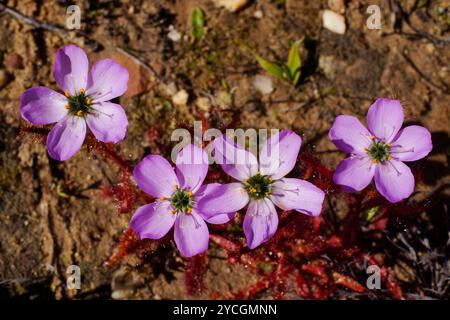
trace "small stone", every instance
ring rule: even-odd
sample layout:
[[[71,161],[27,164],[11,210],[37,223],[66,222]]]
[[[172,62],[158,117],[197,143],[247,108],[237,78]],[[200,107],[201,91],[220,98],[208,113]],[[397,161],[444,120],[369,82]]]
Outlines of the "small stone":
[[[186,105],[188,100],[189,96],[186,90],[183,89],[179,91],[172,97],[172,101],[174,105],[180,105],[178,106]]]
[[[344,0],[328,0],[328,7],[332,10],[338,13],[344,13],[345,11],[345,4]]]
[[[226,9],[232,12],[235,12],[244,7],[250,1],[248,0],[213,0],[216,6],[224,7]]]
[[[323,24],[324,27],[329,30],[335,33],[340,34],[344,34],[346,30],[345,18],[341,15],[333,11],[329,10],[324,10],[322,18]]]
[[[178,32],[172,25],[169,27],[168,38],[174,42],[179,42],[181,39],[181,34],[182,33]]]
[[[205,97],[200,97],[198,98],[197,98],[195,103],[197,107],[201,110],[205,112],[209,112],[211,108],[211,102],[209,98]]]
[[[0,70],[0,89],[1,89],[8,84],[11,78],[9,73],[5,70]]]
[[[226,109],[230,107],[232,103],[232,98],[231,93],[222,90],[218,92],[217,92],[215,96],[215,101],[218,107],[222,109]]]
[[[6,56],[5,61],[6,68],[7,67],[11,69],[22,69],[23,67],[23,60],[21,56],[19,54],[15,53],[10,53],[10,54]]]
[[[260,10],[256,10],[258,11],[255,11],[253,16],[258,19],[264,18],[263,17],[263,12]]]
[[[254,88],[262,94],[264,95],[271,94],[274,90],[272,81],[269,77],[261,75],[256,75],[253,81],[253,84]]]

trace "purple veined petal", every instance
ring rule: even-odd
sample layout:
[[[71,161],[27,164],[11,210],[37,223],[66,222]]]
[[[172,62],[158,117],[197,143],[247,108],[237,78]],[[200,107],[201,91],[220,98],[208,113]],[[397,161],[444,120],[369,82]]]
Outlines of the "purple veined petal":
[[[159,155],[148,155],[134,168],[133,175],[139,188],[148,194],[157,197],[170,197],[179,185],[178,180],[172,167],[168,161]]]
[[[180,151],[177,156],[176,161],[176,170],[177,176],[182,188],[189,189],[194,193],[200,188],[207,174],[208,170],[208,156],[206,152],[201,148],[192,144],[189,144]]]
[[[57,51],[55,62],[53,68],[53,74],[56,82],[61,89],[65,92],[67,91],[71,96],[79,93],[80,89],[86,89],[89,65],[88,58],[84,50],[77,46],[73,45],[67,45]]]
[[[160,239],[166,235],[172,227],[176,219],[176,214],[171,213],[172,208],[169,201],[157,201],[138,208],[132,217],[130,223],[130,227],[138,234],[140,239],[148,238],[151,239]]]
[[[371,139],[371,134],[366,128],[356,117],[347,115],[339,115],[335,120],[328,134],[329,138],[336,146],[336,147],[345,152],[349,153],[362,155],[366,153],[365,148],[369,148],[373,142]]]
[[[67,115],[54,126],[47,137],[47,146],[49,155],[54,159],[60,161],[64,161],[72,157],[75,153],[79,151],[84,141],[86,134],[86,123],[84,118],[75,116]]]
[[[197,209],[206,217],[210,217],[219,214],[234,212],[238,211],[247,205],[249,198],[248,194],[242,183],[234,183],[225,184],[214,187],[208,194],[197,199]]]
[[[48,88],[38,86],[40,87],[34,87],[27,90],[20,96],[20,106],[22,118],[31,123],[37,125],[44,125],[57,122],[67,115],[68,112],[65,106],[68,102],[65,96]]]
[[[391,144],[390,148],[390,152],[393,157],[401,161],[414,161],[422,158],[429,154],[433,147],[430,132],[425,127],[413,125],[404,128],[399,132],[397,136]]]
[[[252,153],[247,151],[228,139],[224,134],[213,141],[214,151],[214,156],[217,163],[221,165],[222,169],[229,175],[237,180],[242,181],[251,177],[258,172],[258,162],[256,157]]]
[[[321,212],[325,195],[323,191],[308,181],[292,178],[284,178],[277,181],[273,184],[271,199],[275,205],[284,210],[295,210],[311,216],[318,216]]]
[[[209,217],[210,218],[205,219],[205,221],[211,224],[223,224],[227,223],[235,217],[236,213],[234,211],[233,213],[229,213],[219,214]]]
[[[390,160],[382,163],[377,166],[375,174],[375,182],[377,190],[391,203],[395,203],[407,198],[414,192],[414,177],[409,167],[400,161],[394,160]]]
[[[259,171],[264,175],[269,175],[275,180],[283,177],[293,169],[296,163],[298,154],[299,153],[302,141],[301,137],[295,133],[289,130],[283,130],[283,131],[272,136],[267,141],[259,154]]]
[[[124,139],[128,125],[127,117],[123,108],[118,104],[107,102],[101,102],[93,105],[94,110],[87,116],[86,121],[89,128],[98,140],[106,143],[110,142],[115,143]]]
[[[368,157],[361,157],[358,156],[354,157],[350,157],[340,162],[335,171],[333,175],[333,181],[338,185],[346,192],[351,192],[360,191],[370,184],[375,173],[375,169],[376,165],[372,163],[371,159]]]
[[[86,91],[87,95],[91,96],[94,102],[99,102],[108,101],[122,95],[127,91],[129,76],[128,70],[112,59],[105,59],[97,62],[93,65],[88,77],[88,87]]]
[[[271,238],[276,232],[278,225],[278,215],[274,206],[271,200],[264,198],[266,199],[255,200],[251,200],[244,218],[243,227],[247,242],[247,244],[250,249],[254,249]]]
[[[395,100],[382,98],[378,98],[370,107],[367,116],[367,123],[370,131],[375,137],[384,142],[391,142],[401,128],[404,118],[403,108],[399,100]]]
[[[176,220],[174,230],[174,239],[178,249],[179,249],[183,256],[190,257],[204,252],[208,249],[209,237],[209,230],[203,218],[193,210],[191,213],[180,213]]]

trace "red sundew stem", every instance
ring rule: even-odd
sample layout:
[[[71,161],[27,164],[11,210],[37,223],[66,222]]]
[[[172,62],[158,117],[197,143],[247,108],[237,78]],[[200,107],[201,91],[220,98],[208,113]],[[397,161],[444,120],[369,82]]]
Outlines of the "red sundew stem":
[[[350,277],[337,272],[333,272],[333,274],[332,274],[334,282],[350,289],[355,292],[362,293],[366,291],[365,287],[364,287],[355,280]]]

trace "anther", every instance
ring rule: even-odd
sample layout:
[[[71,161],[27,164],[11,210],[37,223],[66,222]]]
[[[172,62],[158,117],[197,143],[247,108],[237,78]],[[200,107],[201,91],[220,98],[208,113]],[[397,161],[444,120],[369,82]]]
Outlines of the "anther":
[[[93,103],[92,99],[89,99],[85,102],[89,105],[91,105]]]
[[[188,214],[191,214],[192,212],[192,208],[188,208],[187,211]]]
[[[160,200],[164,201],[168,199],[167,198],[166,196],[162,196],[161,198],[160,196]]]
[[[79,91],[82,95],[85,91],[83,88],[80,88]]]
[[[67,97],[71,96],[69,95],[69,91],[67,89],[64,93],[66,97]]]
[[[83,112],[84,111],[80,110],[75,114],[80,117],[83,116]]]
[[[65,105],[65,109],[69,109],[68,110],[70,109],[70,105]]]

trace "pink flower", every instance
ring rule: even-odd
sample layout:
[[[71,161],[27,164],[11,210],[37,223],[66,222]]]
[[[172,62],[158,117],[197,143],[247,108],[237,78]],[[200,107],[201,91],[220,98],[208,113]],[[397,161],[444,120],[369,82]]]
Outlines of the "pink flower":
[[[188,258],[208,250],[209,232],[205,221],[214,224],[220,224],[228,222],[234,215],[229,213],[217,214],[210,213],[209,208],[200,209],[197,204],[203,197],[211,193],[221,185],[215,184],[202,185],[208,170],[208,157],[204,150],[191,144],[182,149],[176,159],[176,173],[166,159],[158,155],[148,155],[134,168],[133,175],[139,188],[148,194],[158,198],[155,202],[143,206],[137,209],[130,222],[130,226],[142,238],[159,239],[165,236],[173,226],[175,243],[182,254]]]
[[[425,127],[413,125],[401,129],[404,118],[403,110],[400,101],[380,98],[370,107],[367,116],[368,131],[355,116],[344,115],[338,116],[329,132],[329,137],[340,150],[351,154],[349,158],[342,161],[337,167],[333,177],[334,182],[348,192],[362,191],[375,177],[375,184],[378,191],[389,201],[393,203],[398,202],[410,196],[414,190],[414,177],[410,168],[402,162],[414,161],[425,157],[432,149],[431,134]]]
[[[222,135],[213,142],[215,157],[226,173],[239,181],[220,186],[201,199],[198,204],[199,210],[206,210],[211,214],[220,214],[237,211],[248,205],[243,224],[244,231],[247,241],[248,247],[252,249],[267,241],[275,234],[278,224],[278,216],[275,206],[285,210],[294,210],[312,216],[316,216],[320,214],[324,197],[324,192],[309,182],[298,179],[285,177],[295,166],[301,143],[301,137],[288,129],[270,137],[259,154],[259,160],[251,153],[230,142],[227,138]]]
[[[126,115],[122,107],[118,104],[109,101],[126,93],[129,76],[128,71],[112,59],[106,59],[99,61],[92,66],[90,73],[88,73],[89,64],[87,56],[82,49],[74,45],[68,45],[57,51],[56,58],[53,68],[53,74],[57,84],[64,93],[64,95],[42,86],[30,88],[23,93],[20,100],[22,117],[27,121],[36,125],[56,124],[50,132],[47,138],[47,146],[49,155],[54,159],[61,161],[71,158],[81,147],[84,141],[88,127],[96,138],[101,141],[115,143],[124,139],[128,124]]]

